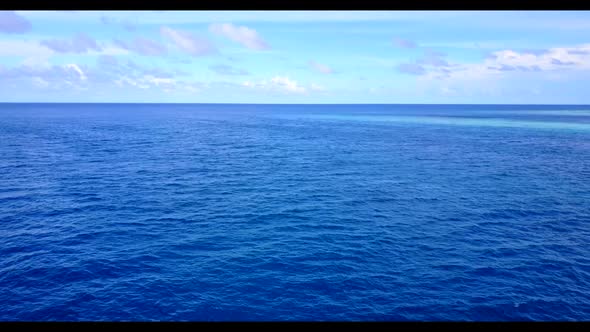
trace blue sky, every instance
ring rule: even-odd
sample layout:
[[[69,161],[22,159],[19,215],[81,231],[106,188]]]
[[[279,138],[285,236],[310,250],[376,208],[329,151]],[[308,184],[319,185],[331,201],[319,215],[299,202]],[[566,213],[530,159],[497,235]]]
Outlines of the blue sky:
[[[0,102],[150,102],[215,103],[481,103],[590,104],[590,11],[326,11],[60,11],[0,11]]]

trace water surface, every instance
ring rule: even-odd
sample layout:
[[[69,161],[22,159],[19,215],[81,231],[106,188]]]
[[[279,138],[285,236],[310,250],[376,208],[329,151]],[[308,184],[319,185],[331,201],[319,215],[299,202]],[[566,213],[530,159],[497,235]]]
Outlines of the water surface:
[[[122,321],[327,320],[473,320],[590,320],[590,106],[464,105],[292,105],[0,104],[0,321],[48,321],[97,320]]]

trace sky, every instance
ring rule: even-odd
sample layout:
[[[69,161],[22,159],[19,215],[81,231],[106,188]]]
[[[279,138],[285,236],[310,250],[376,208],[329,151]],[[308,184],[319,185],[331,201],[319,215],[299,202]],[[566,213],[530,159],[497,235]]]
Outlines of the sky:
[[[590,11],[0,11],[0,102],[78,102],[233,103],[348,103],[552,104],[590,104]]]

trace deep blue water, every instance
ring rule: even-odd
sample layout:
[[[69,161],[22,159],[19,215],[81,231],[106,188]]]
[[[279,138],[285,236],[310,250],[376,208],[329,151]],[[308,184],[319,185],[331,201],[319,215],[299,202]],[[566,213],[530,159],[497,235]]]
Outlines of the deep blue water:
[[[590,320],[590,106],[356,105],[218,105],[0,104],[0,320],[5,321],[183,321],[295,320],[300,321],[437,321]]]

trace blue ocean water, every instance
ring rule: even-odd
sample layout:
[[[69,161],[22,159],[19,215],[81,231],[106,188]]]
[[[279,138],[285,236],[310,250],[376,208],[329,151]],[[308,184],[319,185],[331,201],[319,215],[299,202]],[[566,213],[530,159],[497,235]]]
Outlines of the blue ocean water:
[[[0,104],[0,321],[406,321],[530,321],[590,320],[590,106],[479,105],[270,105],[106,104]]]

